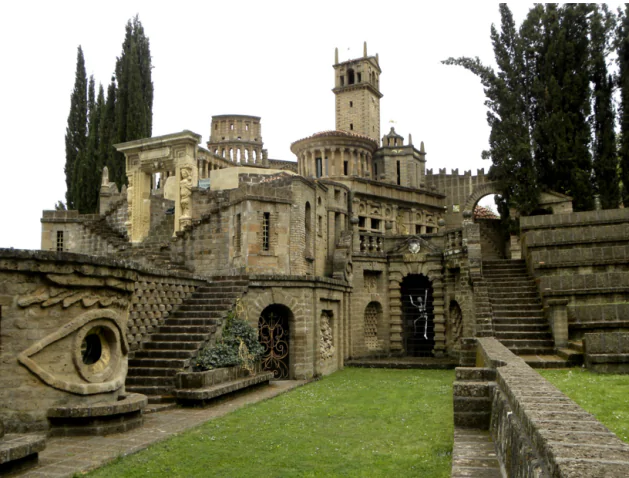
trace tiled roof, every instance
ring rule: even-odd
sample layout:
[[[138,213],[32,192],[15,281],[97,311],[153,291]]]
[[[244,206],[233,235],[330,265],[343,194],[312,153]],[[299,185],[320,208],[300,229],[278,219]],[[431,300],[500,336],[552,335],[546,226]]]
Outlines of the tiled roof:
[[[499,219],[499,216],[494,212],[491,209],[477,205],[474,210],[474,218],[483,219]]]

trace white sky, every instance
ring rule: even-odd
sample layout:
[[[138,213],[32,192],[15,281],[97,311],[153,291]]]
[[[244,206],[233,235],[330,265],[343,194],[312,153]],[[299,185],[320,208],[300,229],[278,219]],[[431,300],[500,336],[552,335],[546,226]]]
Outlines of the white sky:
[[[65,130],[74,80],[77,45],[83,46],[87,72],[106,88],[120,53],[126,21],[138,12],[150,42],[154,71],[153,136],[189,129],[203,136],[203,145],[207,142],[212,114],[248,114],[262,117],[263,139],[271,159],[296,160],[289,149],[292,142],[322,130],[334,129],[333,67],[335,46],[339,48],[339,61],[362,56],[363,41],[368,41],[368,54],[379,54],[381,69],[381,133],[386,134],[392,124],[406,139],[411,132],[415,145],[424,140],[429,168],[488,169],[490,163],[479,158],[489,136],[482,86],[476,77],[459,67],[446,67],[439,62],[451,56],[478,56],[488,64],[493,60],[489,35],[491,23],[499,24],[498,4],[443,2],[353,1],[284,2],[272,1],[145,2],[129,0],[93,3],[61,1],[3,2],[0,8],[0,44],[3,66],[0,78],[0,125],[2,133],[2,169],[0,175],[0,247],[39,249],[42,209],[53,209],[57,200],[65,200]],[[518,24],[531,4],[510,5]]]

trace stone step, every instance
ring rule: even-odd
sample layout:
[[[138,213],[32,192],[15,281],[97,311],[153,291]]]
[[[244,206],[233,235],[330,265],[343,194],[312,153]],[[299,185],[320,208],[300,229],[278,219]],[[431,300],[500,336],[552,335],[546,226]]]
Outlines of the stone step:
[[[169,377],[176,375],[177,371],[178,372],[182,370],[178,368],[154,367],[131,367],[127,375],[127,378],[136,376],[141,377]]]
[[[553,347],[538,347],[528,346],[516,347],[512,346],[507,348],[516,355],[520,356],[527,355],[552,355],[556,352]]]
[[[196,298],[194,294],[193,294],[192,298],[186,300],[185,305],[188,306],[214,305],[224,305],[230,307],[235,301],[230,297],[223,297],[215,298],[217,297],[205,298]]]
[[[493,323],[497,325],[542,325],[548,327],[549,325],[545,318],[537,317],[494,317]]]
[[[125,383],[125,387],[127,388],[131,386],[133,387],[138,386],[158,386],[171,387],[171,388],[175,386],[175,378],[171,376],[172,377],[156,376],[127,376]]]
[[[214,325],[173,325],[171,322],[172,319],[168,319],[167,324],[163,325],[158,328],[158,334],[189,334],[196,335],[200,334],[202,335],[211,334],[215,332],[218,326]]]
[[[493,267],[498,267],[503,266],[514,265],[518,264],[525,265],[525,261],[522,259],[502,259],[504,260],[483,261],[483,266],[487,265]]]
[[[180,340],[172,341],[156,341],[152,336],[150,341],[143,343],[144,350],[157,350],[161,349],[168,350],[197,350],[202,343],[198,341],[183,341],[189,337],[187,337],[184,335],[180,337]]]
[[[129,359],[129,370],[135,367],[144,368],[161,368],[170,369],[174,368],[179,369],[183,369],[189,366],[190,362],[189,358],[184,359],[182,358],[158,358],[141,357],[137,358]]]
[[[520,292],[497,290],[492,290],[490,295],[493,300],[514,299],[534,299],[539,302],[539,295],[536,289],[534,290]]]
[[[537,289],[534,283],[526,284],[507,284],[501,283],[495,284],[487,285],[490,290],[491,290],[491,294],[497,293],[501,293],[506,294],[516,292],[533,292],[537,293]]]
[[[579,365],[583,364],[584,360],[583,353],[573,349],[574,348],[565,348],[561,347],[563,348],[558,348],[556,352],[557,356],[575,365]]]
[[[208,287],[201,287],[196,290],[195,293],[200,295],[205,294],[224,293],[228,293],[241,294],[247,291],[247,286],[231,285],[218,285],[210,288]]]
[[[210,339],[212,335],[211,333],[200,334],[190,333],[180,332],[182,333],[154,333],[150,336],[151,342],[157,342],[161,343],[166,342],[171,342],[178,341],[184,339],[187,341],[204,342]]]
[[[519,355],[531,368],[539,369],[543,369],[566,368],[574,367],[575,364],[565,360],[550,352],[549,354],[531,355]]]
[[[540,310],[537,311],[533,310],[506,310],[498,311],[494,310],[494,315],[498,318],[544,318],[544,313]]]
[[[212,319],[210,318],[219,319],[225,315],[227,309],[223,309],[222,311],[206,311],[202,310],[196,311],[192,311],[178,310],[171,314],[171,318],[180,319],[188,319],[186,318],[195,319]]]
[[[157,349],[153,349],[147,350],[143,349],[136,352],[135,357],[138,359],[142,358],[165,359],[189,359],[195,355],[196,350],[177,350]]]
[[[516,324],[502,322],[498,323],[494,322],[494,330],[497,332],[514,333],[519,331],[523,333],[536,332],[543,332],[549,330],[549,326],[546,321],[540,322],[542,321],[534,323],[514,323]]]
[[[584,353],[583,342],[582,340],[572,340],[568,342],[568,347],[574,350],[579,353],[583,354]]]
[[[512,347],[517,348],[523,348],[527,347],[536,348],[554,348],[554,341],[550,338],[546,339],[498,339],[505,347],[510,348]]]
[[[172,316],[167,319],[168,326],[213,326],[217,325],[221,323],[221,318],[217,317],[209,318],[200,318],[176,317]]]
[[[528,311],[539,312],[543,313],[542,309],[541,304],[535,302],[531,303],[525,303],[521,301],[516,301],[515,303],[509,302],[504,302],[500,301],[494,302],[492,300],[492,309],[496,315],[502,315],[502,312],[521,311]]]
[[[483,270],[483,278],[495,278],[510,277],[524,279],[528,279],[528,274],[526,269],[522,268],[523,269],[505,269],[493,270],[487,269]]]
[[[535,332],[527,331],[527,332],[520,330],[515,331],[511,332],[499,331],[496,330],[496,338],[501,341],[506,340],[512,339],[533,340],[552,340],[552,336],[549,330],[545,331],[533,331]]]
[[[174,386],[164,385],[153,386],[145,385],[131,385],[125,387],[127,392],[138,393],[146,395],[150,398],[151,396],[170,395],[174,390]]]
[[[200,304],[189,304],[187,300],[186,302],[178,308],[177,312],[226,312],[230,309],[229,305],[221,304],[214,304],[210,303]]]

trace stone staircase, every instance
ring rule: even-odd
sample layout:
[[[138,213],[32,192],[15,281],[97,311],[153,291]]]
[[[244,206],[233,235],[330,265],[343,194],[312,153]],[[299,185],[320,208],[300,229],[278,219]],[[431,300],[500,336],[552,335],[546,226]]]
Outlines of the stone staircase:
[[[555,355],[554,343],[549,325],[544,316],[542,305],[534,280],[529,276],[524,260],[492,260],[483,262],[483,276],[488,286],[493,315],[493,322],[495,337],[510,350],[517,355]]]
[[[201,348],[208,344],[214,343],[220,333],[222,322],[235,303],[248,289],[248,279],[243,276],[214,277],[207,286],[199,287],[150,337],[129,361],[129,366],[126,383],[127,392],[141,393],[148,396],[149,404],[165,404],[174,403],[175,376],[178,372],[191,369],[194,364],[194,359]]]

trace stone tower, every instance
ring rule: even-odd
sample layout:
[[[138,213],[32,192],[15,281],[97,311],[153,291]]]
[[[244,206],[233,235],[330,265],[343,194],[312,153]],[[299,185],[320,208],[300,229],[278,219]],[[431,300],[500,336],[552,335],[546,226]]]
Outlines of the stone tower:
[[[260,117],[230,114],[232,115],[218,115],[212,116],[210,139],[207,144],[207,148],[213,153],[231,161],[236,164],[247,164],[266,165],[266,151],[263,146]]]
[[[364,47],[363,57],[339,63],[338,58],[338,48],[335,52],[335,86],[333,90],[336,97],[336,130],[355,132],[365,135],[379,142],[380,138],[380,106],[379,102],[383,95],[379,92],[379,77],[381,73],[378,56],[368,56],[366,41]]]

